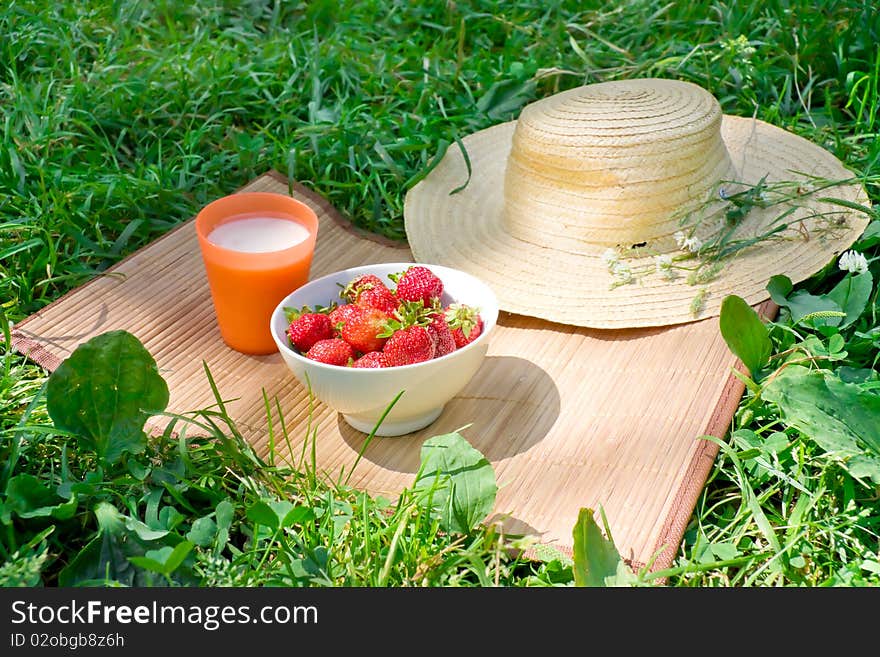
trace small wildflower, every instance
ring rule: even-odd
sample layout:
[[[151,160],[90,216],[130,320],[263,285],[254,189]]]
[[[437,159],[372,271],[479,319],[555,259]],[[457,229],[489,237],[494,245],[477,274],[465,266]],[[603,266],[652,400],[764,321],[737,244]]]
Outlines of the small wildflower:
[[[864,273],[868,271],[868,265],[867,260],[864,255],[852,250],[849,250],[842,254],[839,260],[838,265],[839,269],[853,273]]]
[[[663,275],[666,279],[671,280],[675,278],[676,273],[673,267],[672,257],[667,254],[654,256],[654,262],[656,267],[657,273]]]
[[[704,243],[698,238],[694,236],[686,237],[681,233],[676,233],[676,240],[680,248],[691,253],[698,253]]]
[[[698,238],[694,236],[687,236],[683,231],[679,231],[674,234],[674,238],[679,248],[692,253],[697,253],[703,245],[702,241]]]
[[[616,249],[609,248],[602,254],[602,259],[603,261],[609,269],[609,271],[613,271],[614,267],[619,263],[619,254]]]
[[[626,263],[618,262],[611,268],[611,272],[617,280],[618,284],[625,284],[633,281],[633,274],[631,268]]]
[[[718,191],[719,197],[723,200],[727,200],[728,198],[728,194],[725,188],[723,187],[719,187]]]
[[[810,182],[803,182],[798,186],[797,190],[801,195],[805,195],[810,193],[815,190],[815,186]]]
[[[745,35],[740,35],[734,39],[728,39],[723,42],[723,46],[731,55],[745,59],[749,59],[755,54],[756,50],[751,44]]]

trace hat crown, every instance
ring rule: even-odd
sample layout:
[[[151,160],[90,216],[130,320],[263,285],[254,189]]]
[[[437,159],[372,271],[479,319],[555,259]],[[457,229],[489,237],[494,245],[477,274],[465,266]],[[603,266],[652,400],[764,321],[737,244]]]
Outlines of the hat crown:
[[[721,135],[722,109],[715,98],[699,86],[685,82],[657,79],[641,79],[593,84],[566,91],[526,106],[517,121],[505,174],[504,227],[512,236],[538,245],[578,252],[651,242],[675,234],[683,214],[705,203],[721,180],[734,177],[733,166]]]

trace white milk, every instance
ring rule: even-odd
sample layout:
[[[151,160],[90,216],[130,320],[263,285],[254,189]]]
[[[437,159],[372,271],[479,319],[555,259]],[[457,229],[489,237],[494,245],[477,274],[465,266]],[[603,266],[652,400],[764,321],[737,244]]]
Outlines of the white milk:
[[[308,229],[294,221],[271,217],[249,216],[219,225],[209,233],[208,240],[218,246],[232,250],[251,253],[271,252],[290,248],[306,240],[309,236]]]

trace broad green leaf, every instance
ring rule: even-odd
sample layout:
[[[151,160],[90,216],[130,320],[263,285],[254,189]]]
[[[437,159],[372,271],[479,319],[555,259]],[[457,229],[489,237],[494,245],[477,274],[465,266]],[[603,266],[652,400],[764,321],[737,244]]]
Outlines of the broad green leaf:
[[[0,522],[10,525],[12,512],[22,519],[44,517],[59,520],[67,520],[74,516],[78,504],[77,497],[74,493],[70,500],[65,500],[45,485],[36,477],[25,472],[10,479],[7,483],[5,494],[5,501],[0,508]]]
[[[824,296],[816,296],[801,290],[792,294],[793,286],[789,278],[782,275],[776,275],[771,278],[766,287],[772,299],[777,305],[788,309],[793,323],[797,323],[809,315],[828,311],[841,312],[841,306],[835,301]],[[818,322],[836,325],[841,320],[838,318],[819,319]]]
[[[867,227],[862,235],[853,247],[857,251],[862,252],[866,249],[880,243],[880,220],[873,220]]]
[[[222,551],[228,541],[229,533],[234,517],[234,506],[230,500],[223,500],[217,504],[215,511],[215,515],[217,526],[217,534],[215,542],[215,553],[218,554]]]
[[[281,519],[281,527],[288,527],[315,519],[315,515],[311,508],[303,506],[293,506]]]
[[[841,380],[848,383],[863,383],[869,381],[874,381],[880,378],[876,370],[869,368],[855,368],[848,366],[841,366],[836,371]]]
[[[82,548],[70,562],[60,571],[58,583],[63,587],[92,584],[119,583],[128,586],[135,585],[136,570],[129,561],[130,556],[138,556],[143,554],[139,544],[133,541],[122,541],[119,537],[101,532]]]
[[[797,323],[811,315],[818,313],[831,312],[843,312],[841,306],[835,301],[824,296],[819,296],[813,295],[805,291],[800,290],[789,297],[786,304],[791,314],[792,323]],[[815,323],[825,323],[833,326],[838,324],[842,319],[838,317],[832,317],[821,319]]]
[[[217,526],[215,522],[212,518],[206,516],[197,519],[193,522],[191,530],[186,535],[186,539],[196,545],[202,547],[210,546],[213,542],[217,531]]]
[[[246,513],[246,517],[254,523],[263,525],[276,530],[280,524],[280,519],[277,513],[270,504],[263,500],[259,500],[249,507]]]
[[[47,487],[35,476],[24,473],[15,476],[8,481],[5,492],[5,501],[2,507],[2,524],[10,524],[12,511],[21,516],[34,510],[50,506],[57,501],[57,495]]]
[[[763,393],[764,399],[777,405],[785,423],[809,437],[825,451],[858,467],[858,473],[850,471],[855,476],[862,477],[869,476],[876,484],[880,482],[880,465],[880,396],[860,388],[858,384],[844,382],[831,373],[825,374],[799,366],[793,365],[786,368],[766,386]]]
[[[772,301],[781,307],[787,305],[787,298],[793,289],[793,285],[790,279],[784,275],[776,275],[771,277],[765,289],[769,292]]]
[[[192,550],[194,545],[188,541],[182,541],[173,547],[169,546],[164,546],[161,548],[147,551],[144,556],[138,556],[130,557],[128,561],[137,566],[158,573],[167,577],[171,575],[183,562]]]
[[[152,557],[142,556],[133,556],[128,559],[130,563],[140,568],[162,575],[164,575],[165,571],[164,562]],[[171,547],[164,547],[165,550],[171,551]]]
[[[832,374],[827,374],[824,378],[826,387],[837,403],[829,406],[830,410],[841,411],[840,416],[854,436],[867,446],[875,455],[880,456],[880,396],[863,389],[858,385],[844,382]]]
[[[870,271],[853,276],[849,275],[845,276],[833,289],[824,296],[838,304],[841,310],[847,314],[839,325],[843,329],[855,322],[862,314],[867,306],[871,296],[873,285],[873,279]]]
[[[713,555],[718,559],[723,561],[733,559],[741,555],[741,553],[734,543],[727,541],[725,542],[711,543],[709,547]]]
[[[309,507],[297,506],[285,500],[279,500],[263,499],[253,504],[246,513],[247,518],[256,523],[275,529],[287,527],[314,519],[314,513]]]
[[[126,452],[139,453],[145,446],[144,425],[148,417],[164,411],[169,399],[168,387],[158,372],[154,359],[136,337],[126,331],[112,331],[100,335],[79,346],[50,376],[47,387],[47,407],[50,417],[58,428],[76,434],[82,438],[85,446],[95,451],[101,459],[114,463]]]
[[[863,454],[858,454],[851,457],[847,462],[847,469],[853,477],[860,479],[871,479],[876,483],[880,483],[880,457],[875,455]]]
[[[176,545],[166,559],[164,563],[166,571],[165,574],[169,575],[180,566],[188,555],[192,550],[194,545],[188,541],[182,541]]]
[[[844,354],[844,358],[846,353],[847,352],[843,352],[846,342],[843,336],[837,333],[831,335],[828,342],[828,350],[829,354]]]
[[[165,529],[172,532],[186,517],[174,507],[169,505],[169,506],[162,507],[158,515],[158,521],[159,529]]]
[[[143,556],[143,547],[135,540],[125,540],[125,518],[111,503],[99,502],[94,511],[99,530],[98,535],[85,545],[59,574],[59,585],[64,587],[86,584],[102,583],[106,581],[115,582],[130,586],[136,583],[136,570],[129,561],[130,556]]]
[[[748,369],[752,377],[756,378],[762,367],[768,363],[772,348],[767,329],[755,311],[741,298],[735,295],[729,295],[722,302],[719,324],[722,336],[730,349],[743,363]]]
[[[601,587],[635,584],[636,577],[621,558],[612,540],[605,537],[594,519],[593,509],[581,508],[573,532],[573,569],[575,585],[583,587]]]
[[[494,470],[488,460],[459,433],[452,433],[432,437],[424,442],[421,449],[421,467],[413,488],[419,495],[420,503],[431,507],[439,516],[441,525],[445,530],[467,534],[486,518],[494,506],[497,488]]]
[[[126,529],[135,532],[143,541],[150,541],[157,540],[166,536],[170,532],[167,530],[159,530],[153,529],[139,520],[134,518],[126,518],[125,523]]]

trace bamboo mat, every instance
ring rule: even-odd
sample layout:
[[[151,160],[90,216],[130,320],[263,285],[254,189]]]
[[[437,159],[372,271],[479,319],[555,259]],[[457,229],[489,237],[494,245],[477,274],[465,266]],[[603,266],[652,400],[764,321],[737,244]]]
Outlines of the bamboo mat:
[[[493,463],[499,484],[495,519],[503,522],[507,533],[527,533],[568,552],[580,507],[604,508],[617,548],[635,567],[648,563],[657,552],[654,570],[671,565],[718,449],[700,435],[724,436],[744,387],[729,372],[736,362],[719,335],[717,318],[674,327],[609,331],[582,329],[502,312],[484,366],[430,427],[410,436],[373,439],[349,481],[358,488],[393,497],[413,480],[423,439],[471,424],[462,434]],[[219,337],[192,220],[187,222],[14,327],[13,347],[51,371],[81,343],[107,330],[128,329],[150,350],[170,388],[169,412],[184,413],[213,405],[213,397],[201,363],[204,358],[241,431],[263,458],[268,454],[269,443],[263,393],[279,402],[298,457],[311,406],[306,391],[287,370],[279,355],[247,356],[227,348]],[[408,248],[355,231],[323,198],[295,183],[292,194],[314,208],[321,219],[311,278],[356,265],[411,260]],[[333,476],[351,469],[365,438],[320,403],[313,410],[318,468]],[[289,192],[288,183],[273,171],[255,180],[241,191]],[[277,435],[280,420],[272,420]]]

